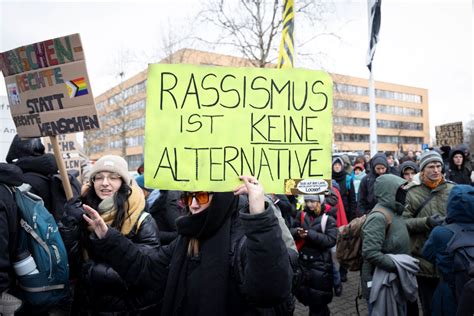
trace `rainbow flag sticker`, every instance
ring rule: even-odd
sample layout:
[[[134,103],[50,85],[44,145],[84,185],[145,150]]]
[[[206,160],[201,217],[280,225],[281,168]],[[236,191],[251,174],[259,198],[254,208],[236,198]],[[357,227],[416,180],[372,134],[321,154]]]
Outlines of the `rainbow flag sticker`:
[[[80,96],[88,94],[88,91],[86,82],[84,77],[82,77],[69,81],[65,82],[70,99],[71,98]]]

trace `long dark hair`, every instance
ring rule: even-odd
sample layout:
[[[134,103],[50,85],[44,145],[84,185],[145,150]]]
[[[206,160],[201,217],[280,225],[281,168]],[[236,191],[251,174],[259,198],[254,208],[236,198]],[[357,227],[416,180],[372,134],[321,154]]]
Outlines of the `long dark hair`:
[[[114,196],[114,206],[117,211],[115,218],[111,225],[113,227],[119,230],[122,226],[129,211],[129,207],[128,203],[126,203],[132,192],[131,187],[123,181],[120,187]],[[96,193],[94,188],[92,183],[92,185],[82,198],[84,204],[86,204],[97,210],[99,205],[102,200]]]

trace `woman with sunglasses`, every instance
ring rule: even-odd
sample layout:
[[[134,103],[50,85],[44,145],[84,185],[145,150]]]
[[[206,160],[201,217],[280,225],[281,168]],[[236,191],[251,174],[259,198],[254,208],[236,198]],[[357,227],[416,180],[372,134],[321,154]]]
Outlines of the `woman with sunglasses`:
[[[112,257],[104,254],[101,248],[95,243],[90,241],[94,225],[83,220],[84,209],[94,210],[98,219],[129,241],[137,252],[146,253],[147,257],[155,258],[158,253],[159,244],[158,231],[155,221],[149,214],[144,212],[145,206],[145,199],[142,191],[135,181],[129,176],[127,163],[121,156],[107,155],[99,159],[94,165],[91,171],[90,181],[84,188],[80,200],[67,202],[65,213],[61,221],[60,230],[68,252],[71,279],[76,279],[72,314],[89,315],[155,315],[159,312],[158,302],[160,298],[158,292],[151,289],[128,282],[123,275],[113,268],[113,261],[122,259],[122,254]]]
[[[186,205],[187,215],[178,218],[176,222],[179,235],[171,244],[161,247],[157,258],[139,251],[137,247],[115,229],[106,224],[97,212],[91,208],[84,207],[88,216],[83,216],[96,233],[91,242],[100,249],[103,255],[117,260],[112,263],[113,268],[131,284],[159,290],[163,298],[161,315],[243,315],[254,314],[259,307],[277,310],[285,309],[291,291],[292,272],[287,251],[281,236],[281,229],[269,203],[265,202],[263,188],[253,176],[240,176],[243,183],[232,192],[186,192],[183,196],[183,201]],[[248,204],[246,199],[239,195],[248,193]]]

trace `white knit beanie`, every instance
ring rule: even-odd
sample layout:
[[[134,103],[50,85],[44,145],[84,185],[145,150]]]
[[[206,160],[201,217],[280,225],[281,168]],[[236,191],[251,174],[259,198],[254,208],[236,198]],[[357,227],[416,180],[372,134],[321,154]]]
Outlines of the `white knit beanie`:
[[[324,202],[324,195],[304,195],[304,201],[314,201],[322,203]]]
[[[128,165],[126,161],[122,157],[114,155],[106,155],[102,157],[93,165],[90,176],[90,179],[93,179],[96,174],[103,171],[116,173],[120,175],[125,183],[129,185],[131,184],[131,178],[128,169]]]

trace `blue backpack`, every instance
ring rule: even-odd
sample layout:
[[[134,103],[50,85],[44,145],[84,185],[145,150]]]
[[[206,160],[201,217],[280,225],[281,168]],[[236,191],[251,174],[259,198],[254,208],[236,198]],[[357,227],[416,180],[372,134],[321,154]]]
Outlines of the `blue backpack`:
[[[22,191],[22,188],[9,188],[13,193],[17,205],[21,228],[18,232],[18,251],[20,252],[27,249],[31,254],[37,266],[39,273],[26,275],[17,277],[23,300],[34,306],[45,308],[56,305],[65,299],[69,297],[69,271],[67,253],[56,223],[53,217],[45,207],[41,198],[27,191]]]
[[[454,233],[447,245],[446,252],[454,254],[454,264],[453,268],[454,276],[454,282],[453,286],[455,290],[456,298],[459,299],[462,293],[464,285],[470,280],[469,269],[474,266],[474,228],[472,224],[470,226],[466,225],[461,226],[461,225],[453,223],[443,226]]]

